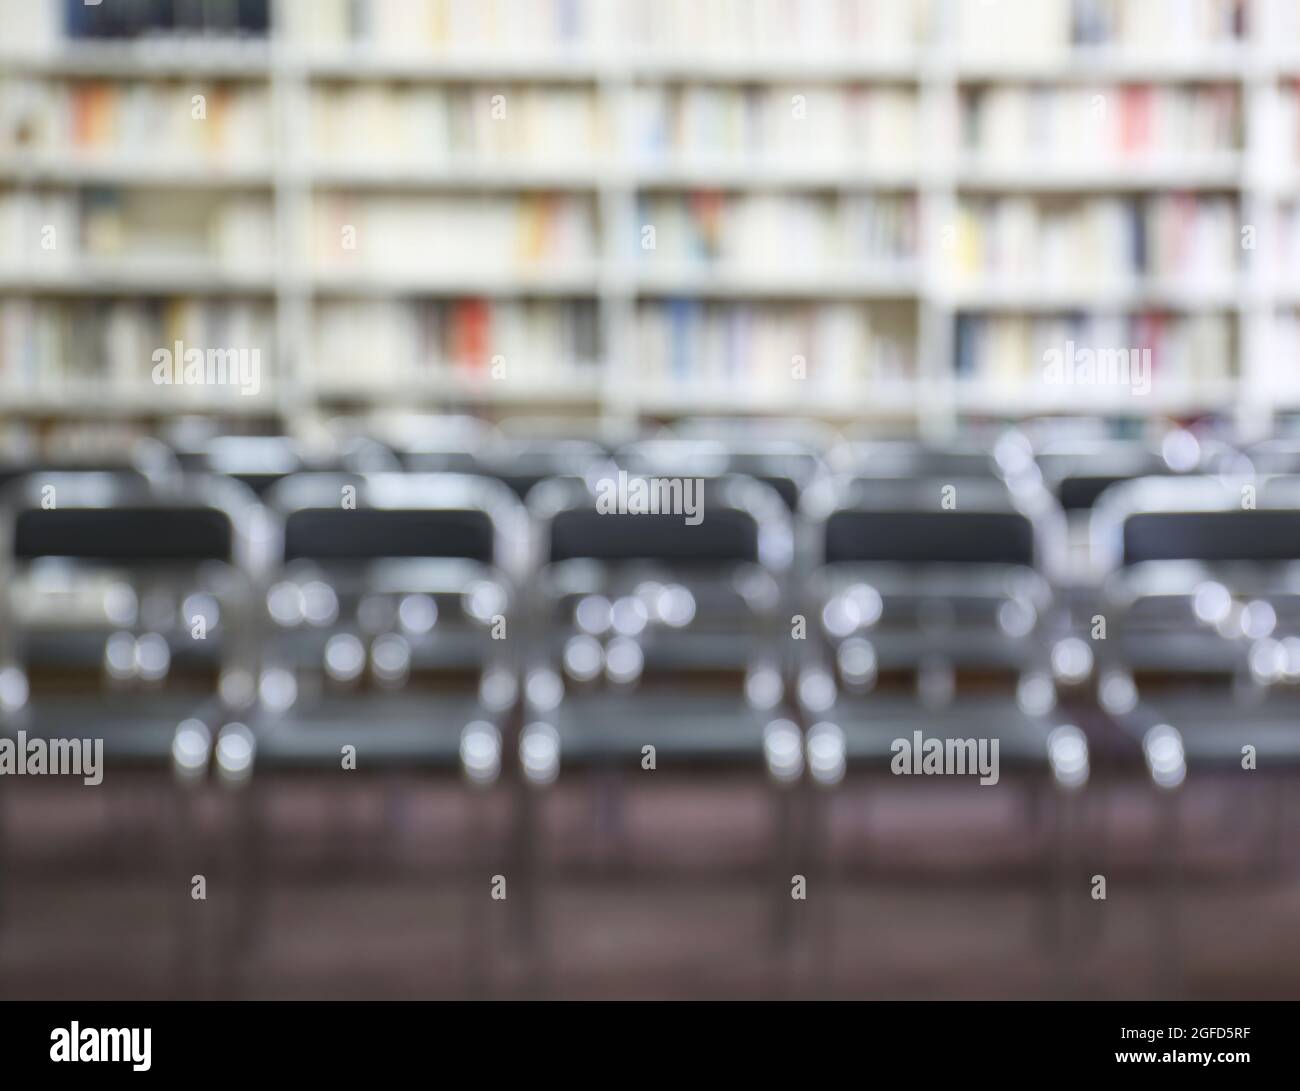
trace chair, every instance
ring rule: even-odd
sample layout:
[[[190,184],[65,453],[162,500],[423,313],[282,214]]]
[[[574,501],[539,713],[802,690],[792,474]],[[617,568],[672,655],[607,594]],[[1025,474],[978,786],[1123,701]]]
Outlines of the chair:
[[[533,642],[525,675],[525,717],[518,758],[535,815],[529,828],[541,829],[547,799],[576,790],[596,810],[591,831],[596,847],[623,845],[623,786],[652,768],[656,778],[761,774],[771,785],[772,833],[765,865],[786,876],[774,886],[777,909],[789,905],[790,789],[802,773],[801,739],[786,707],[780,665],[786,638],[780,592],[792,558],[791,514],[774,490],[748,477],[730,476],[694,480],[702,504],[695,522],[684,502],[674,512],[640,513],[632,503],[612,504],[614,487],[633,489],[634,474],[594,482],[560,478],[540,484],[528,496],[537,531],[531,601]],[[628,858],[621,852],[603,857],[606,869]],[[533,929],[538,895],[532,895],[527,928]],[[783,927],[778,919],[774,939],[780,944]],[[532,859],[543,852],[535,840]]]
[[[1096,505],[1092,522],[1094,551],[1109,573],[1103,589],[1110,634],[1099,671],[1098,700],[1113,721],[1139,744],[1151,783],[1162,793],[1161,835],[1154,849],[1153,871],[1165,881],[1154,891],[1151,910],[1158,971],[1170,992],[1178,993],[1181,970],[1178,894],[1187,866],[1183,800],[1185,784],[1218,784],[1263,822],[1256,868],[1280,871],[1287,835],[1286,797],[1294,791],[1300,763],[1300,705],[1295,688],[1300,679],[1300,478],[1144,478],[1110,489]]]
[[[204,870],[191,819],[192,797],[207,775],[213,740],[240,715],[256,669],[251,608],[258,532],[256,500],[238,484],[209,478],[191,478],[181,484],[152,483],[135,473],[36,474],[11,484],[0,509],[0,568],[5,578],[0,600],[0,731],[30,740],[102,739],[102,792],[124,785],[131,796],[161,792],[165,810],[157,821],[177,905],[177,973],[194,971],[202,956],[194,937],[189,876]],[[109,832],[98,856],[118,860],[124,845]]]
[[[271,799],[286,775],[330,780],[342,770],[387,778],[390,798],[399,799],[395,778],[442,776],[487,789],[498,781],[503,746],[514,742],[519,624],[514,605],[530,543],[523,510],[506,487],[484,478],[450,474],[354,474],[308,473],[290,476],[268,490],[265,500],[277,524],[274,574],[266,580],[257,711],[245,727],[217,740],[218,774],[233,788],[246,788],[243,942],[255,932],[263,898]],[[481,853],[476,837],[456,845],[459,866],[477,867],[493,853]],[[384,836],[401,839],[403,832],[399,807]],[[476,803],[467,799],[468,823],[481,826]]]
[[[835,801],[841,784],[854,779],[876,786],[910,784],[912,772],[927,772],[923,754],[936,752],[953,766],[942,770],[974,784],[1014,783],[1025,791],[1034,827],[1017,840],[1046,881],[1045,902],[1049,922],[1068,868],[1070,799],[1089,779],[1088,746],[1084,733],[1057,710],[1057,685],[1077,671],[1078,640],[1051,641],[1053,596],[1038,561],[1053,549],[1054,526],[1025,495],[991,474],[975,477],[839,477],[807,493],[800,511],[807,531],[801,547],[810,569],[804,608],[808,632],[796,690],[801,716],[807,726],[806,764],[811,781],[820,789],[811,855],[819,855],[830,886]]]
[[[1300,677],[1300,477],[1226,479],[1189,477],[1177,479],[1146,478],[1114,488],[1099,502],[1092,518],[1093,548],[1110,574],[1103,589],[1111,634],[1099,694],[1102,705],[1142,742],[1154,783],[1172,790],[1195,771],[1240,773],[1243,745],[1255,745],[1260,772],[1291,773],[1300,761],[1300,720],[1292,686]]]

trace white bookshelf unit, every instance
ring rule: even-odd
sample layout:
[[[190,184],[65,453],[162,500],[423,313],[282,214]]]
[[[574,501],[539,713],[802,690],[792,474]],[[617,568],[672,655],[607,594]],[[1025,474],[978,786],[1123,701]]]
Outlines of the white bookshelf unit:
[[[964,414],[1004,418],[1076,410],[1128,415],[1229,412],[1249,434],[1300,405],[1300,0],[338,0],[274,0],[266,40],[69,41],[56,0],[0,1],[0,420],[45,415],[267,414],[292,422],[356,407],[470,408],[496,415],[560,408],[618,418],[728,412],[798,414],[949,434]],[[175,339],[223,338],[262,349],[263,379],[258,394],[152,386],[150,351]],[[1156,347],[1150,393],[1045,383],[1042,351],[1073,337],[1106,348]],[[42,229],[54,224],[60,244],[42,248]]]

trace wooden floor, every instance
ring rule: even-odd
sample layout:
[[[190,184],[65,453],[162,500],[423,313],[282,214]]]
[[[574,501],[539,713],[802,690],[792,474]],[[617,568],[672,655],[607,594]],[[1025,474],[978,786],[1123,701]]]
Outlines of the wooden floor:
[[[1266,795],[1217,786],[1192,787],[1182,796],[1177,857],[1167,840],[1169,812],[1139,779],[1093,784],[1065,861],[1044,815],[1019,791],[856,784],[819,799],[801,797],[784,813],[765,784],[744,781],[569,784],[537,798],[522,818],[508,789],[474,797],[459,785],[361,782],[347,792],[307,782],[270,785],[258,797],[209,795],[196,800],[187,826],[177,821],[165,788],[103,795],[23,785],[3,798],[5,854],[0,912],[0,995],[4,998],[233,997],[277,998],[530,997],[596,998],[854,997],[871,998],[1294,998],[1300,995],[1300,852],[1291,807],[1280,830]],[[790,897],[794,875],[805,881],[806,899]],[[194,876],[203,875],[205,899],[191,898]],[[494,876],[505,879],[505,899],[493,899]],[[1106,899],[1093,898],[1098,874],[1106,879]]]

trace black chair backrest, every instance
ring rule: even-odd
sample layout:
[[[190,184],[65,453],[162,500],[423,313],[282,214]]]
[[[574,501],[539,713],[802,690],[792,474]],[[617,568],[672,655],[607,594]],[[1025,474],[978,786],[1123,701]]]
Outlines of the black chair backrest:
[[[847,510],[834,513],[827,521],[825,562],[972,563],[1032,566],[1035,558],[1033,525],[1023,514],[1006,512],[878,511]]]
[[[216,509],[187,507],[85,508],[28,509],[17,514],[14,538],[14,556],[22,561],[51,556],[143,566],[166,562],[198,562],[206,560],[227,560],[232,556],[233,532],[228,515]]]
[[[552,524],[550,540],[550,560],[554,562],[583,558],[609,562],[636,560],[653,560],[687,566],[759,560],[758,528],[753,516],[736,508],[708,509],[706,517],[696,525],[688,525],[681,514],[603,514],[591,509],[571,509],[557,513]]]
[[[253,501],[237,486],[210,479],[196,479],[184,485],[174,480],[166,484],[151,483],[143,473],[130,469],[111,472],[40,472],[11,483],[2,497],[11,519],[6,547],[18,562],[54,558],[137,567],[169,563],[195,564],[207,561],[235,561],[242,552],[232,514]]]
[[[267,494],[266,505],[283,520],[283,559],[354,563],[391,559],[466,559],[504,569],[517,578],[518,554],[526,553],[528,545],[524,511],[514,496],[495,481],[472,475],[365,474],[309,472],[288,477]]]
[[[289,513],[285,518],[284,560],[302,559],[356,562],[387,558],[465,558],[489,564],[494,561],[494,529],[487,513],[478,510],[440,509],[395,509],[361,508],[349,511],[336,506],[300,509]]]
[[[1033,566],[1036,558],[1034,522],[1015,507],[1004,487],[982,478],[970,481],[855,481],[852,501],[829,513],[825,524],[824,563],[995,564]],[[947,484],[955,488],[956,507],[943,509],[939,501]],[[933,497],[933,502],[921,506],[918,497]]]
[[[1137,512],[1128,516],[1123,525],[1122,564],[1129,565],[1150,561],[1182,560],[1274,562],[1300,560],[1300,509],[1212,510]]]

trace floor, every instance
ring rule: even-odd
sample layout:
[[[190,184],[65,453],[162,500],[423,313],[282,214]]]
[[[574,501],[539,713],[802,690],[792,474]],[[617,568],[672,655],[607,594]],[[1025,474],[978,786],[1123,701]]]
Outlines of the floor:
[[[132,789],[101,795],[9,780],[0,803],[5,846],[0,892],[0,998],[239,997],[274,998],[532,997],[593,998],[848,997],[881,998],[1279,998],[1300,996],[1300,857],[1292,787],[1244,793],[1240,784],[1188,784],[1174,811],[1138,777],[1114,775],[1088,786],[1058,837],[1050,801],[1008,781],[996,789],[852,781],[829,793],[775,793],[758,778],[742,776],[651,783],[577,777],[543,793],[472,792],[456,782],[361,779],[345,790],[306,779],[263,784],[256,792],[199,791],[180,810],[166,784],[147,779]]]

